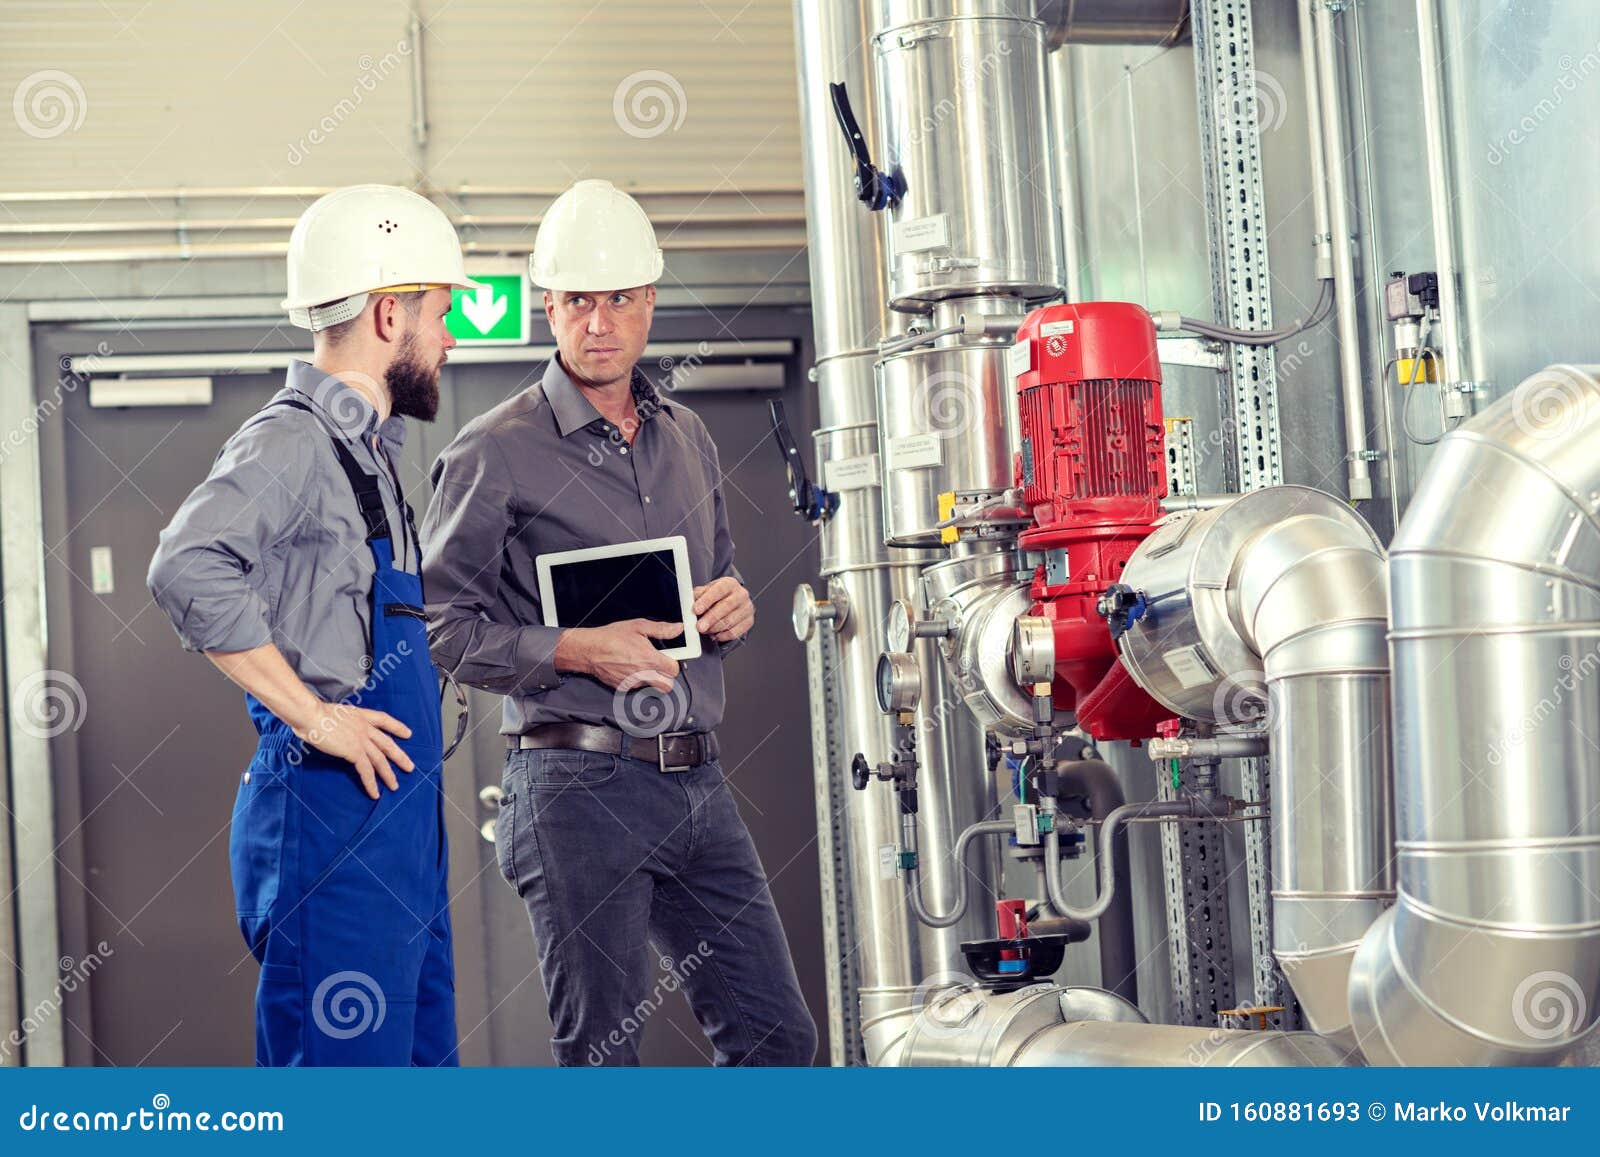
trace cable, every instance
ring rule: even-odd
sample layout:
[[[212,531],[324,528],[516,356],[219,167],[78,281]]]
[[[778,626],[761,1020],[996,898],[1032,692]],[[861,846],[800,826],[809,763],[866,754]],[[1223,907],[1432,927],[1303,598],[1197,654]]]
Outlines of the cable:
[[[1411,428],[1411,395],[1416,394],[1416,386],[1423,361],[1433,357],[1436,364],[1439,356],[1434,349],[1423,347],[1411,361],[1411,380],[1405,383],[1405,399],[1400,405],[1400,428],[1410,440],[1420,446],[1436,446],[1452,430],[1461,425],[1461,419],[1457,418],[1452,421],[1445,413],[1445,396],[1441,385],[1438,400],[1438,422],[1440,429],[1434,437],[1422,438]],[[1384,382],[1389,378],[1389,366],[1397,365],[1400,360],[1398,356],[1389,358],[1389,365],[1384,366]]]
[[[912,334],[904,337],[881,343],[878,348],[879,356],[886,356],[932,342],[941,338],[965,333],[965,326],[956,325]]]
[[[1317,303],[1305,319],[1276,330],[1255,331],[1238,329],[1184,316],[1178,318],[1178,328],[1220,341],[1249,346],[1269,346],[1300,333],[1325,320],[1332,311],[1334,302],[1333,283],[1331,279],[1324,279]]]

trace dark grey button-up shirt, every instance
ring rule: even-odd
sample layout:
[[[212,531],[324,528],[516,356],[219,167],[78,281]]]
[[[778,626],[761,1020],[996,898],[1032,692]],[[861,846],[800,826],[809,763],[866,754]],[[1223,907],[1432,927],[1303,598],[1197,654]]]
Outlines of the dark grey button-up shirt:
[[[319,695],[332,702],[343,698],[365,682],[370,643],[370,601],[374,564],[356,499],[330,440],[340,436],[366,470],[379,477],[398,565],[415,573],[418,563],[405,526],[394,466],[405,437],[405,420],[392,415],[380,425],[375,410],[357,391],[302,361],[289,367],[286,386],[272,400],[290,398],[312,406],[315,413],[277,405],[269,418],[252,417],[222,448],[208,476],[188,497],[162,534],[147,575],[151,595],[175,625],[184,647],[194,651],[237,652],[275,642],[297,674]]]
[[[592,677],[556,672],[552,657],[561,629],[543,625],[535,561],[543,553],[677,535],[686,537],[693,584],[737,573],[721,490],[717,451],[700,417],[674,399],[666,398],[636,369],[632,389],[641,425],[632,444],[596,410],[554,358],[538,383],[469,423],[439,458],[433,469],[435,492],[422,526],[424,583],[434,660],[464,683],[506,694],[503,732],[515,735],[538,723],[573,720],[621,727],[640,735],[666,730],[710,730],[720,722],[724,707],[722,656],[728,649],[703,636],[701,657],[683,662],[671,695],[642,686],[619,694]]]

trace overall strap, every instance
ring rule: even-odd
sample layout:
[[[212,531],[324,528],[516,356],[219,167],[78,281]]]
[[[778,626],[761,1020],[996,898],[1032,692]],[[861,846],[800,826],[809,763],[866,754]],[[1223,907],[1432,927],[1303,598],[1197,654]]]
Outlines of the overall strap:
[[[360,464],[340,437],[330,434],[330,439],[340,465],[350,484],[367,531],[367,541],[391,537],[381,490],[376,476],[368,473]],[[294,399],[284,398],[270,403],[265,409],[281,406],[301,410],[316,416],[313,407]]]

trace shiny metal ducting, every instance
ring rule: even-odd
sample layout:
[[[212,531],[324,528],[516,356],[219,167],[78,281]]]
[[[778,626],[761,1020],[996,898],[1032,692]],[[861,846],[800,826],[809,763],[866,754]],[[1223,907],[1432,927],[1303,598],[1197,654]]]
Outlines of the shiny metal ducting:
[[[1063,282],[1061,231],[1052,165],[1039,163],[1049,137],[1046,109],[1044,26],[1034,18],[1030,0],[881,0],[873,44],[876,57],[881,144],[874,150],[879,166],[901,178],[905,192],[889,216],[889,305],[898,311],[925,312],[938,300],[983,293],[1040,301],[1057,295]]]
[[[1037,14],[1047,27],[1048,41],[1052,48],[1065,44],[1116,45],[1154,45],[1167,46],[1187,41],[1191,32],[1189,0],[1039,0]]]
[[[921,991],[913,1005],[877,1019],[879,1047],[875,1063],[933,1067],[1340,1066],[1352,1063],[1348,1050],[1314,1033],[1228,1030],[1149,1024],[1135,1006],[1100,988],[1062,986],[1047,982],[995,994],[963,984]]]
[[[1600,747],[1600,700],[1589,681],[1600,666],[1600,366],[1550,366],[1443,440],[1395,536],[1390,554],[1399,902],[1366,933],[1351,975],[1351,1003],[1359,1045],[1372,1063],[1419,1065],[1554,1064],[1593,1029],[1600,1011]]]
[[[1347,980],[1362,935],[1393,898],[1389,693],[1385,554],[1368,525],[1337,498],[1309,488],[1284,486],[1251,492],[1221,507],[1172,515],[1133,553],[1121,580],[1144,594],[1149,608],[1119,641],[1125,664],[1147,691],[1186,719],[1268,730],[1272,760],[1273,950],[1315,1030],[1348,1039]]]

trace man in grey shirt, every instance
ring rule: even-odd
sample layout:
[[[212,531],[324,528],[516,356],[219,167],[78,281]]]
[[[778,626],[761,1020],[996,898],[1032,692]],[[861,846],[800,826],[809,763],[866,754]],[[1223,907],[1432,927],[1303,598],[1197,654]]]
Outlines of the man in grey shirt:
[[[437,206],[409,189],[367,185],[335,190],[306,209],[289,242],[287,310],[293,323],[313,331],[314,363],[291,362],[285,387],[232,437],[163,533],[149,570],[149,587],[188,649],[199,651],[242,688],[260,741],[240,781],[229,835],[238,928],[261,967],[256,1002],[256,1060],[261,1065],[450,1065],[456,1062],[455,1010],[441,783],[443,757],[438,678],[428,653],[416,536],[395,467],[408,416],[430,421],[437,412],[439,371],[454,340],[445,328],[454,286],[469,287],[454,227]]]
[[[813,1061],[817,1040],[762,867],[724,778],[714,733],[724,709],[722,659],[754,625],[754,606],[734,565],[715,446],[699,417],[674,399],[664,398],[635,367],[647,341],[662,259],[649,223],[634,200],[603,181],[582,181],[555,202],[540,228],[531,264],[559,350],[540,382],[467,425],[434,466],[435,495],[423,523],[424,570],[433,656],[461,681],[506,695],[503,729],[510,744],[495,840],[501,868],[529,907],[554,1029],[553,1052],[561,1064],[635,1064],[656,958],[684,990],[720,1064],[804,1065]],[[535,560],[552,552],[676,535],[686,538],[702,654],[679,664],[655,646],[682,633],[682,625],[637,619],[569,629],[544,625]]]

